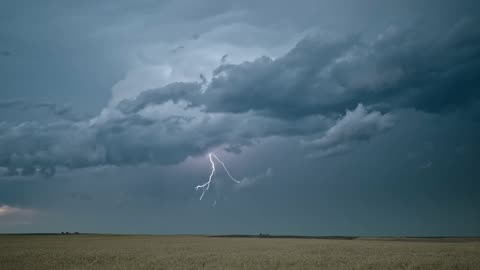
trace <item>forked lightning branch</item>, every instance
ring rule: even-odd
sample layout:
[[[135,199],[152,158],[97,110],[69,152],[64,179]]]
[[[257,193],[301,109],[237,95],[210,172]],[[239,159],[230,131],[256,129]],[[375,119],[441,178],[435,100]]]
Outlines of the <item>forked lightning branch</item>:
[[[199,185],[198,185],[194,188],[197,190],[202,189],[202,193],[200,197],[201,201],[203,197],[206,192],[209,188],[215,174],[216,170],[215,166],[215,162],[213,161],[212,157],[221,164],[230,179],[236,183],[241,183],[231,175],[226,166],[215,154],[216,153],[209,153],[208,155],[211,165],[211,172],[209,176],[208,181],[203,184]]]

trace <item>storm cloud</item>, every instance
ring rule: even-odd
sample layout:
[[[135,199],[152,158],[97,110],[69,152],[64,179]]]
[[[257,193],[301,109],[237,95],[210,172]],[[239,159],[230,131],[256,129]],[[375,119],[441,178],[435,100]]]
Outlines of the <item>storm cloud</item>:
[[[470,106],[479,100],[477,71],[480,64],[480,34],[477,21],[466,17],[448,28],[431,30],[426,24],[407,28],[390,27],[373,37],[358,35],[330,38],[317,35],[305,37],[283,56],[275,58],[265,56],[238,64],[226,64],[223,60],[208,79],[200,73],[201,81],[178,81],[159,88],[142,91],[135,97],[123,99],[114,106],[107,107],[98,115],[90,119],[72,121],[60,120],[49,123],[26,122],[19,124],[3,122],[0,129],[0,167],[6,168],[9,175],[30,175],[36,172],[48,176],[54,175],[56,167],[79,168],[106,165],[135,165],[144,163],[165,164],[177,164],[192,156],[196,156],[219,147],[239,150],[242,146],[251,145],[264,138],[273,137],[293,137],[303,141],[308,157],[325,157],[346,152],[356,145],[387,131],[394,126],[393,116],[397,109],[407,108],[434,113],[441,113]],[[2,101],[1,107],[31,107],[44,108],[59,116],[65,116],[70,112],[69,108],[48,103],[31,104],[20,101]]]
[[[376,135],[385,132],[394,126],[394,121],[393,116],[387,113],[382,115],[380,112],[376,111],[368,112],[366,108],[360,103],[355,110],[346,112],[345,116],[337,121],[333,126],[328,129],[323,137],[309,141],[304,143],[305,147],[309,148],[313,153],[309,154],[309,157],[324,157],[332,155],[339,154],[346,152],[351,148],[353,144],[368,140],[372,138]]]
[[[47,175],[57,166],[72,168],[79,168],[103,165],[135,165],[144,163],[165,164],[176,164],[191,156],[199,155],[215,147],[233,145],[238,146],[250,144],[255,140],[271,136],[299,136],[319,132],[328,126],[329,120],[320,115],[308,117],[294,123],[285,120],[269,118],[251,113],[233,114],[210,114],[197,109],[187,109],[184,102],[174,103],[170,102],[153,110],[139,114],[122,114],[117,112],[116,116],[109,116],[105,119],[100,117],[81,122],[57,122],[46,125],[41,123],[30,122],[17,125],[2,123],[0,137],[1,153],[0,166],[8,168],[8,175],[31,173],[32,168]],[[169,114],[163,114],[162,109],[169,111]]]
[[[122,111],[127,113],[136,112],[152,104],[161,104],[169,100],[175,101],[184,100],[191,106],[203,106],[207,112],[217,112],[240,113],[250,111],[278,118],[300,118],[310,115],[339,113],[358,104],[385,106],[389,109],[402,108],[412,108],[428,112],[439,112],[452,110],[471,105],[479,99],[478,89],[479,85],[476,73],[480,66],[480,34],[477,21],[471,18],[465,18],[446,29],[430,29],[428,25],[420,24],[404,28],[392,26],[370,39],[358,35],[330,40],[319,36],[310,36],[302,40],[287,54],[277,59],[264,56],[253,61],[240,64],[224,64],[215,69],[210,83],[205,90],[201,92],[199,83],[174,83],[158,89],[147,90],[134,99],[121,102],[118,107]]]
[[[113,1],[3,0],[0,10],[0,232],[5,233],[78,231],[83,232],[175,234],[254,234],[263,233],[292,235],[475,236],[480,234],[480,179],[478,167],[480,124],[479,72],[480,42],[479,2],[475,0],[297,0],[204,0],[117,0]],[[234,183],[220,167],[211,190],[201,202],[195,186],[206,181],[212,168],[207,155],[213,151],[241,183]]]

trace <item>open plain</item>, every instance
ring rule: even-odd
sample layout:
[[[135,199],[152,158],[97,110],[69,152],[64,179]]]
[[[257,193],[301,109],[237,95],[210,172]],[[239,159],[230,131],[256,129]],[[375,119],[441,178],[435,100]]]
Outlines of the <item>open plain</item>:
[[[480,239],[470,238],[365,238],[343,239],[307,239],[283,238],[181,236],[131,235],[0,235],[0,270],[35,269],[41,270],[70,269],[437,269],[480,269]]]

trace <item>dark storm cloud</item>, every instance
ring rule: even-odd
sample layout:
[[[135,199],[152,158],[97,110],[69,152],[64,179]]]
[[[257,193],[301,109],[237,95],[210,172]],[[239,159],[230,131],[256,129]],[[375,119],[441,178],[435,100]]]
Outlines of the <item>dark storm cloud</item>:
[[[406,107],[431,112],[438,112],[466,107],[479,99],[480,95],[478,89],[480,85],[477,74],[480,69],[480,33],[478,21],[466,17],[447,29],[429,29],[427,25],[418,25],[408,28],[390,27],[371,40],[356,36],[331,40],[326,40],[319,37],[309,37],[301,41],[286,55],[275,60],[268,57],[264,57],[237,65],[222,65],[213,72],[213,77],[205,92],[200,91],[200,85],[193,83],[188,84],[177,83],[158,89],[146,91],[134,100],[122,102],[119,107],[123,112],[136,112],[152,104],[161,104],[169,100],[186,100],[193,106],[204,106],[208,112],[219,112],[240,113],[253,110],[273,117],[292,118],[322,113],[339,113],[360,103],[391,108]]]
[[[389,104],[394,107],[410,107],[429,112],[438,112],[468,106],[480,97],[478,90],[480,83],[476,75],[480,67],[480,37],[479,24],[477,20],[467,18],[461,20],[449,28],[443,29],[429,29],[427,25],[418,25],[413,28],[405,29],[390,27],[372,43],[363,44],[353,48],[343,61],[331,66],[330,73],[333,80],[345,90],[351,99],[355,99],[369,103],[377,103]]]
[[[329,156],[346,152],[351,148],[353,144],[370,139],[376,135],[385,132],[394,126],[393,115],[387,114],[382,115],[380,112],[375,111],[370,112],[360,103],[354,111],[347,111],[345,116],[337,121],[333,126],[329,128],[323,137],[311,141],[305,142],[305,146],[311,150],[313,149],[313,153],[309,154],[310,157],[322,157]]]
[[[294,123],[282,120],[269,118],[249,113],[239,114],[209,115],[204,113],[194,118],[183,116],[169,116],[163,119],[149,119],[136,114],[121,115],[118,119],[113,118],[103,122],[58,122],[46,125],[39,123],[29,122],[18,125],[12,125],[2,122],[0,132],[0,167],[8,168],[7,175],[32,174],[34,170],[48,177],[54,174],[56,166],[71,168],[89,167],[103,165],[134,165],[143,163],[170,164],[178,163],[190,156],[201,154],[213,147],[232,144],[237,146],[251,144],[254,139],[272,136],[298,136],[315,133],[325,129],[329,121],[322,116],[307,117]]]
[[[268,57],[261,57],[252,62],[247,62],[237,65],[222,65],[213,72],[214,77],[204,93],[199,90],[200,86],[196,84],[183,84],[175,83],[162,88],[145,91],[134,100],[122,102],[118,107],[125,112],[136,112],[152,104],[161,104],[169,100],[186,100],[193,106],[206,106],[206,110],[210,112],[218,112],[241,113],[251,110],[281,116],[291,117],[312,115],[329,106],[330,100],[339,95],[326,82],[316,81],[315,75],[319,68],[325,66],[347,50],[354,42],[351,38],[333,42],[323,42],[318,38],[307,38],[298,43],[296,47],[285,56],[277,60],[273,60]],[[342,111],[346,108],[342,107]]]
[[[431,30],[425,25],[406,29],[391,27],[371,40],[359,35],[330,39],[314,36],[303,39],[290,51],[277,59],[261,57],[253,61],[239,64],[222,64],[215,70],[210,82],[203,75],[202,82],[175,82],[160,88],[141,92],[136,98],[123,100],[114,109],[106,108],[103,113],[89,120],[43,124],[34,122],[18,124],[1,123],[0,136],[0,167],[8,168],[7,173],[29,175],[35,172],[48,176],[54,175],[56,167],[78,168],[102,165],[134,165],[143,163],[176,164],[191,156],[200,155],[218,146],[235,151],[260,139],[273,136],[285,137],[292,136],[303,138],[309,155],[322,157],[345,152],[355,145],[390,129],[393,125],[392,113],[375,111],[375,107],[390,110],[404,107],[433,112],[438,112],[465,107],[479,98],[478,90],[479,82],[475,76],[480,60],[480,34],[475,20],[464,19],[447,29]],[[36,106],[44,107],[58,114],[64,113],[54,105],[41,104]],[[345,116],[335,121],[345,111]]]

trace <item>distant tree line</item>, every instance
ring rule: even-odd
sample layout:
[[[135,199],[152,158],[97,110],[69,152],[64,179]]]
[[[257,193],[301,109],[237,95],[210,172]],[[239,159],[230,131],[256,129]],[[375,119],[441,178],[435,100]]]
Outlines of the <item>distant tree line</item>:
[[[63,232],[62,230],[61,235],[78,235],[81,233],[77,232]]]

